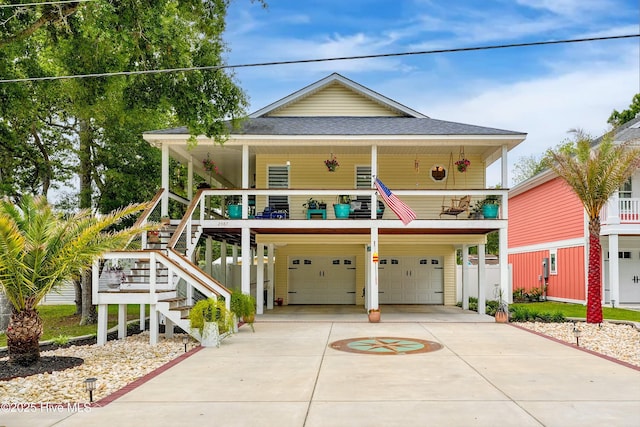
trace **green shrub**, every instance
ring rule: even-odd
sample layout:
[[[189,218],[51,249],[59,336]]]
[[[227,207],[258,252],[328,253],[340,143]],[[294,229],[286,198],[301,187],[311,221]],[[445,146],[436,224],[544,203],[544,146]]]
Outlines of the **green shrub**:
[[[527,295],[524,289],[525,288],[518,288],[514,290],[513,295],[513,301],[516,302],[522,302],[526,301],[527,297]]]
[[[534,301],[540,301],[540,299],[542,295],[542,289],[537,287],[535,287],[531,289],[528,294],[529,300]]]
[[[69,343],[70,339],[70,337],[66,335],[62,335],[62,334],[51,339],[52,343],[56,344],[57,345],[65,345]]]
[[[200,330],[201,335],[203,331],[205,322],[216,322],[220,333],[229,332],[233,327],[233,321],[231,312],[226,307],[223,299],[215,300],[212,298],[208,298],[197,302],[190,311],[189,318],[191,328]]]

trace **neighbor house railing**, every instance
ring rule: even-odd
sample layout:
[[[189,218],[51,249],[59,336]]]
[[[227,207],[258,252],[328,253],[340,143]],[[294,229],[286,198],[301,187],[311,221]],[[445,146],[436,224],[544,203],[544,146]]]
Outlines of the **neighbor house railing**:
[[[619,198],[615,194],[609,202],[602,210],[600,218],[603,225],[616,224],[640,224],[640,198]]]

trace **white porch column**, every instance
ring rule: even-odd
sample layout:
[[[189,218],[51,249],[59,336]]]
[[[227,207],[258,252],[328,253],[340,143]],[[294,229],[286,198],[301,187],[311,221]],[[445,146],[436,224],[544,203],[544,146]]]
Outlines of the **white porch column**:
[[[162,196],[161,201],[161,215],[164,216],[168,215],[169,189],[169,146],[163,143],[161,151],[161,186],[166,190]]]
[[[508,149],[507,145],[502,145],[501,160],[501,188],[509,188],[508,175]]]
[[[234,244],[232,247],[232,261],[234,265],[236,265],[238,260],[238,246]]]
[[[244,294],[250,294],[250,271],[252,263],[251,255],[250,240],[250,229],[246,226],[242,228],[241,243],[241,254],[242,258],[241,273],[241,292]]]
[[[369,311],[368,310],[370,306],[371,281],[372,275],[371,276],[372,268],[371,264],[372,262],[372,256],[371,247],[368,243],[364,245],[365,275],[364,302],[365,310]]]
[[[469,310],[469,275],[468,266],[469,260],[468,253],[469,247],[465,243],[462,247],[462,282],[461,286],[462,300],[462,310]]]
[[[477,271],[478,275],[478,314],[485,314],[486,308],[486,269],[485,244],[479,244],[477,248],[478,254],[478,267]]]
[[[193,163],[193,158],[191,155],[187,164],[187,196],[189,200],[192,200],[193,198],[194,193],[193,188],[193,176],[194,172]]]
[[[118,339],[122,339],[126,338],[127,334],[127,304],[118,304]]]
[[[141,332],[145,330],[146,328],[146,305],[144,304],[140,304],[139,314],[140,316],[139,324],[139,328]]]
[[[97,340],[97,345],[102,346],[106,344],[107,340],[108,318],[108,304],[99,304],[97,308],[98,309]]]
[[[212,238],[208,236],[207,237],[205,241],[205,266],[204,271],[211,276],[212,274],[212,261],[213,263],[212,256],[213,256],[212,251]]]
[[[612,306],[618,305],[620,304],[619,289],[619,236],[616,234],[612,234],[608,236],[609,244],[609,266],[608,277],[610,293],[610,302]]]
[[[164,334],[165,338],[173,338],[174,326],[174,322],[165,316],[165,332]]]
[[[149,330],[150,342],[151,345],[156,345],[158,341],[159,329],[158,313],[156,309],[156,304],[150,304],[150,326]]]
[[[615,191],[614,193],[607,203],[606,208],[607,206],[607,214],[606,223],[609,225],[620,224],[620,213],[619,192]]]
[[[371,243],[370,241],[371,251],[369,263],[371,282],[370,280],[371,285],[367,293],[369,301],[368,309],[375,309],[379,308],[379,302],[378,271],[378,263],[371,261],[373,256],[378,255],[378,226],[371,227]]]
[[[272,310],[275,297],[274,292],[274,243],[269,243],[267,249],[268,258],[267,267],[267,282],[268,280],[267,289],[267,309]]]
[[[264,281],[264,243],[257,243],[257,255],[256,278],[256,305],[257,303],[256,312],[258,314],[263,314],[264,306],[264,288],[265,290]]]
[[[512,292],[510,288],[508,262],[508,254],[507,227],[499,229],[499,253],[500,275],[500,288],[502,291],[503,300],[508,303],[512,303]]]
[[[226,285],[227,283],[227,244],[226,240],[223,240],[220,245],[220,251],[221,273],[222,283]]]

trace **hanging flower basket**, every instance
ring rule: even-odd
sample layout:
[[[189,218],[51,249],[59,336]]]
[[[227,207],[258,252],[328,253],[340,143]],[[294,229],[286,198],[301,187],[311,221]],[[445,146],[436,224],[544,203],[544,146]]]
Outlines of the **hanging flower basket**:
[[[334,172],[339,165],[339,164],[336,157],[334,156],[331,157],[331,158],[324,161],[325,165],[327,168],[329,172]]]
[[[471,163],[468,159],[464,158],[461,158],[461,159],[455,162],[456,167],[459,172],[466,172]]]

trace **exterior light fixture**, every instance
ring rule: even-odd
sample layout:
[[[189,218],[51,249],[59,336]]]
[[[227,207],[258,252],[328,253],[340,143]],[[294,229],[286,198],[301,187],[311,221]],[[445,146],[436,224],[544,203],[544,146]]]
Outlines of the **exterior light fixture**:
[[[188,336],[184,335],[182,339],[182,343],[184,344],[184,348],[185,354],[187,351],[187,345],[189,341],[189,340]]]
[[[582,332],[574,323],[573,334],[576,339],[576,344],[579,348],[579,339],[581,336]]]
[[[93,391],[95,391],[97,378],[88,378],[84,380],[85,389],[89,394],[90,402],[93,402]]]

